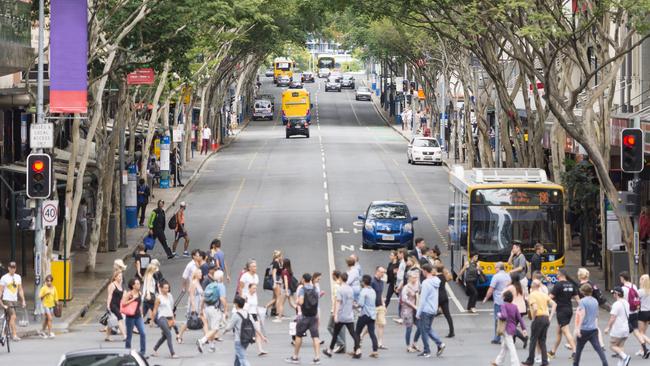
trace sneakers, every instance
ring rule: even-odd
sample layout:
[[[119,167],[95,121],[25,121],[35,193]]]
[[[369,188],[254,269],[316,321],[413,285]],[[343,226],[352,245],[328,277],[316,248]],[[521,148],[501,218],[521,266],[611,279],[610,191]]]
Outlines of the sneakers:
[[[361,353],[356,353],[351,357],[354,359],[361,359],[362,355]]]
[[[216,351],[216,347],[214,342],[211,342],[209,347],[209,351],[212,353],[214,353]]]
[[[535,356],[534,363],[537,364],[541,364],[542,362],[542,360],[541,356],[537,356],[536,358]]]
[[[197,348],[200,353],[203,353],[203,343],[199,340],[196,341]]]
[[[321,363],[320,358],[314,358],[311,363],[313,365],[320,365]]]
[[[631,360],[631,356],[629,355],[627,355],[623,361],[623,365],[626,366],[628,366]]]
[[[643,358],[644,359],[648,359],[650,356],[650,349],[648,349],[645,353],[644,351]]]
[[[554,359],[555,357],[555,352],[549,351],[548,350],[547,355],[549,359]]]
[[[438,349],[436,355],[437,357],[441,356],[444,351],[446,347],[447,346],[443,343],[441,343],[438,347]]]
[[[52,332],[50,332],[48,338],[55,338],[56,337],[54,333]]]
[[[404,321],[400,318],[394,318],[393,321],[398,324],[402,324],[403,322]]]
[[[373,358],[377,358],[379,357],[379,353],[377,352],[373,352],[369,354],[369,357]]]
[[[188,251],[184,251],[183,253],[183,257],[189,258],[190,257],[190,253]]]
[[[300,363],[299,359],[294,357],[295,356],[292,356],[285,359],[285,362],[293,364],[298,364]]]
[[[421,357],[428,357],[426,356],[430,354],[426,352],[422,352],[420,353],[416,356]]]
[[[333,348],[332,353],[340,354],[341,353],[345,353],[345,347],[341,345],[336,345],[334,349]]]
[[[328,349],[326,349],[321,352],[329,358],[333,357],[332,356],[332,354],[330,350]]]

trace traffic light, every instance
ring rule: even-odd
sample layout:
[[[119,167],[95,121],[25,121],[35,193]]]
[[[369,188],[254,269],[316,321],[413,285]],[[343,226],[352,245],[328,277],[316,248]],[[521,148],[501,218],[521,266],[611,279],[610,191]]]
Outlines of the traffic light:
[[[644,138],[643,131],[638,128],[627,128],[622,130],[621,135],[621,167],[624,172],[633,173],[637,173],[642,171],[644,166]]]
[[[34,218],[32,209],[28,207],[25,197],[21,195],[16,197],[16,215],[15,215],[17,227],[21,230],[26,230],[33,229]]]
[[[51,159],[49,155],[41,153],[32,153],[27,158],[27,180],[26,184],[27,188],[27,197],[34,199],[45,199],[49,197],[51,193],[52,182]]]

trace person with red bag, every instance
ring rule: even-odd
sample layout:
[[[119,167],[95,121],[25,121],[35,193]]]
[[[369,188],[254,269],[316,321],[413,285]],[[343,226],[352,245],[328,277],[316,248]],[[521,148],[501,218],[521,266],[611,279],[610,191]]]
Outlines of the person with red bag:
[[[131,343],[134,325],[138,330],[140,338],[140,352],[144,357],[146,350],[146,338],[143,318],[142,315],[142,295],[140,291],[141,287],[140,281],[136,278],[132,278],[128,283],[128,289],[130,290],[123,295],[120,306],[120,312],[126,316],[126,328],[127,336],[125,342],[125,348],[131,349]]]

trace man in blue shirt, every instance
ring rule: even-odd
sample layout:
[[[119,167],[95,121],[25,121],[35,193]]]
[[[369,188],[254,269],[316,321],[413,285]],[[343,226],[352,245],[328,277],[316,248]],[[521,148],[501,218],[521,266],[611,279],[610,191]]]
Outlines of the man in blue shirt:
[[[486,303],[489,298],[493,296],[494,306],[494,311],[493,315],[494,321],[494,337],[491,343],[494,344],[501,344],[501,337],[496,333],[497,321],[497,315],[500,311],[500,308],[503,303],[503,299],[502,294],[505,288],[511,284],[511,278],[509,274],[505,272],[505,266],[503,262],[497,262],[496,266],[497,272],[492,278],[487,293],[482,303]]]
[[[577,342],[573,365],[578,366],[580,362],[581,354],[585,345],[589,342],[600,357],[601,362],[603,366],[608,366],[607,360],[598,338],[598,321],[599,305],[597,300],[592,296],[593,292],[593,288],[587,283],[580,286],[580,292],[583,296],[579,303],[575,316],[575,334]]]
[[[375,332],[375,322],[377,313],[376,308],[376,292],[371,286],[371,276],[365,274],[362,278],[362,288],[359,295],[358,305],[360,309],[360,314],[356,324],[356,334],[359,339],[363,330],[367,325],[368,329],[368,333],[371,339],[373,352],[369,356],[373,358],[378,358],[378,344]],[[356,351],[360,354],[360,349]]]
[[[432,323],[433,319],[437,313],[438,307],[438,293],[440,286],[440,279],[437,277],[431,264],[427,263],[421,267],[426,278],[423,282],[421,287],[420,302],[417,308],[416,315],[418,322],[418,327],[422,335],[422,339],[424,348],[423,352],[417,355],[426,358],[431,357],[429,343],[429,337],[437,344],[437,356],[441,355],[446,347],[432,329]]]
[[[146,207],[148,204],[151,194],[149,186],[145,182],[145,180],[141,178],[137,187],[137,216],[139,216],[139,226],[142,227],[144,226],[144,223]]]

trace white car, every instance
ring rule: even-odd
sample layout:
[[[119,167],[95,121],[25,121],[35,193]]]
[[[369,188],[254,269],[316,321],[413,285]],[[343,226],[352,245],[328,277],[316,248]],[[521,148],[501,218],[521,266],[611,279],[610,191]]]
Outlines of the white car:
[[[409,143],[407,151],[408,164],[424,163],[428,163],[442,165],[442,150],[438,142],[435,138],[423,137],[415,137]]]
[[[262,120],[266,119],[273,120],[274,116],[272,105],[270,100],[259,99],[254,102],[252,118],[254,120],[262,119]]]
[[[371,100],[371,95],[372,93],[369,88],[365,87],[358,87],[355,94],[355,98],[357,101],[362,100],[372,101]]]
[[[334,77],[329,77],[325,85],[325,92],[332,90],[339,92],[341,92],[341,86],[340,82],[336,81]]]
[[[321,78],[328,78],[330,74],[330,69],[328,68],[320,68],[318,72],[318,77]]]

